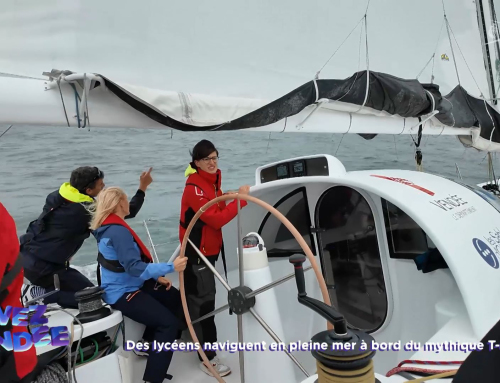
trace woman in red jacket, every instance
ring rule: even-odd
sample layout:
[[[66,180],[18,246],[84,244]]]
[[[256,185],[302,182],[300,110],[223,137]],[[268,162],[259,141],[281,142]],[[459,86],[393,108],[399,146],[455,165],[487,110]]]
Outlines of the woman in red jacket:
[[[24,306],[21,303],[21,289],[23,282],[24,275],[19,256],[19,242],[15,222],[3,205],[0,202],[0,305],[3,312],[8,306],[20,308]],[[0,345],[0,381],[7,383],[30,382],[35,379],[36,372],[37,360],[36,351],[34,346],[23,352],[7,351]],[[27,326],[11,326],[12,321],[9,321],[8,325],[4,326],[0,326],[0,336],[3,336],[5,331],[20,332],[27,332]]]
[[[208,140],[202,140],[195,145],[191,154],[192,161],[186,171],[185,175],[187,179],[181,202],[179,237],[182,243],[188,225],[198,210],[209,201],[222,195],[221,184],[221,172],[218,168],[218,152],[214,145]],[[215,310],[215,295],[216,291],[214,275],[199,257],[195,250],[188,244],[185,255],[189,259],[184,274],[184,281],[187,300],[192,321]],[[214,266],[222,249],[222,227],[231,221],[237,214],[237,200],[228,203],[220,202],[212,206],[202,214],[190,233],[190,239]],[[194,325],[195,330],[201,344],[217,342],[217,334],[214,317],[213,316]],[[227,375],[232,371],[226,366],[221,363],[214,351],[206,351],[206,355],[221,376]],[[203,362],[199,354],[200,367],[206,374],[213,376]],[[249,194],[249,186],[245,185],[239,188],[239,194]],[[240,207],[246,206],[246,201],[240,201]]]

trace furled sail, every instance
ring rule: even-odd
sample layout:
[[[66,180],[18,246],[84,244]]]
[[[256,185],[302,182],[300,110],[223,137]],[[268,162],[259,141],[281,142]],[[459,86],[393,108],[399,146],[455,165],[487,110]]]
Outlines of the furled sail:
[[[190,131],[251,129],[255,130],[342,133],[358,133],[369,139],[378,134],[447,134],[461,136],[462,142],[482,150],[500,151],[499,114],[489,99],[494,82],[484,60],[484,26],[478,22],[478,7],[488,2],[422,0],[418,2],[394,0],[365,2],[319,0],[315,2],[278,0],[274,2],[256,1],[249,4],[241,0],[215,2],[209,5],[194,0],[185,2],[133,2],[110,0],[104,3],[93,0],[51,0],[43,3],[8,3],[0,17],[0,72],[9,75],[0,77],[0,123],[9,124],[88,126],[167,128]],[[40,74],[52,68],[73,70],[48,72],[49,81],[40,80]],[[319,67],[333,50],[332,55],[318,72]],[[342,41],[340,53],[334,49]]]

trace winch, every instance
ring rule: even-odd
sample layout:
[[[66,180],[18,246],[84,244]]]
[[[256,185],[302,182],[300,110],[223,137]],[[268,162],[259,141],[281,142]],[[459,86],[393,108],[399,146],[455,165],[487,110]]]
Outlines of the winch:
[[[79,313],[76,317],[81,323],[85,323],[90,322],[104,318],[111,315],[111,310],[103,305],[101,296],[105,291],[99,286],[95,286],[93,287],[88,287],[75,293],[75,298],[78,303]],[[75,325],[78,322],[74,321]]]

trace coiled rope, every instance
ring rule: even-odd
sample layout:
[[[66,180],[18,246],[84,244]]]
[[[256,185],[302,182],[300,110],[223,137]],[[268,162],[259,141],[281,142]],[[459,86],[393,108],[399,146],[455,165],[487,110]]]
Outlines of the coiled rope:
[[[54,362],[54,363],[47,365],[36,378],[32,383],[68,383],[67,373],[66,372],[60,363]]]
[[[317,360],[318,383],[375,383],[374,366],[372,360],[358,368],[349,370],[343,370],[335,369],[325,366],[321,361]],[[371,352],[360,356],[341,358],[337,357],[335,358],[322,354],[323,357],[341,363],[353,363],[368,356]]]

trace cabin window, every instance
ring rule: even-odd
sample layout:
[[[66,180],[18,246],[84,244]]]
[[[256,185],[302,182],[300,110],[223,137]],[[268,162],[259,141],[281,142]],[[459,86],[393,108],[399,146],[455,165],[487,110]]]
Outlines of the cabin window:
[[[287,257],[298,253],[302,254],[304,253],[297,241],[286,227],[273,215],[269,212],[265,217],[258,231],[264,242],[267,249],[268,257]],[[292,223],[302,236],[310,248],[313,254],[316,252],[311,231],[311,225],[309,209],[305,187],[301,187],[291,192],[273,206],[288,219]]]
[[[384,213],[385,226],[390,257],[397,259],[414,259],[418,256],[429,251],[429,249],[435,247],[424,231],[420,227],[412,218],[401,209],[385,199],[381,199]]]
[[[332,303],[344,316],[350,325],[368,332],[373,332],[381,326],[386,318],[388,305],[386,290],[373,213],[366,199],[357,191],[348,187],[338,186],[330,189],[323,194],[318,203],[316,211],[316,222],[324,276],[326,281]]]

